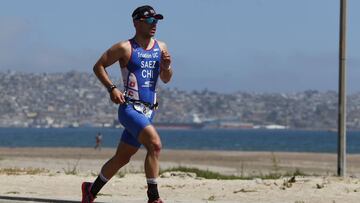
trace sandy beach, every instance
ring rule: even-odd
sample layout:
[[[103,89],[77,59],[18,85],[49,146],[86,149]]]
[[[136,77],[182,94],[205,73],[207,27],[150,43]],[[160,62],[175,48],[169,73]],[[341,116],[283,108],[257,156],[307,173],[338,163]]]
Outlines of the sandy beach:
[[[305,176],[296,176],[294,181],[289,177],[282,177],[275,180],[255,178],[248,180],[219,180],[199,178],[195,174],[180,172],[166,172],[159,178],[160,194],[166,202],[290,202],[294,203],[309,202],[360,202],[360,155],[348,155],[347,178],[335,177],[337,160],[335,154],[304,153],[264,152],[213,151],[169,150],[163,150],[161,157],[161,169],[165,169],[178,166],[195,167],[200,169],[213,171],[228,175],[247,176],[253,177],[271,173],[292,173],[297,170],[308,175]],[[80,186],[82,181],[93,181],[102,166],[114,153],[116,149],[108,148],[97,151],[91,148],[0,148],[0,196],[45,198],[80,201]],[[143,160],[145,156],[145,150],[140,150],[133,158],[130,164],[123,168],[103,189],[97,199],[98,202],[146,202],[146,183],[143,171]]]

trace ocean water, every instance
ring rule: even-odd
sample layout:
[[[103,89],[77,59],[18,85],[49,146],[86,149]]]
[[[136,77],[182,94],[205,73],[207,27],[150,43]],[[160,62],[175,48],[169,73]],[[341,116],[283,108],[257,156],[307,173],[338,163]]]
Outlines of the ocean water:
[[[295,152],[318,152],[337,153],[337,132],[321,131],[283,130],[238,130],[210,129],[199,129],[197,130],[158,130],[161,137],[164,149],[181,149],[204,150],[224,150],[247,151],[272,151]],[[107,128],[76,128],[54,129],[16,128],[0,128],[0,147],[93,147],[95,144],[95,136],[100,131],[103,135],[103,147],[116,147],[119,141],[123,129]],[[349,131],[347,134],[347,153],[360,153],[360,131]]]

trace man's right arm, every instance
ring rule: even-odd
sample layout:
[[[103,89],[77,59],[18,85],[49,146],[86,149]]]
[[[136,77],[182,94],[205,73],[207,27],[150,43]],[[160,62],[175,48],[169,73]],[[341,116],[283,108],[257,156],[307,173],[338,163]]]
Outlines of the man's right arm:
[[[126,52],[125,43],[126,42],[121,42],[119,43],[114,45],[104,53],[96,63],[93,68],[93,70],[95,74],[102,84],[109,90],[110,96],[112,101],[117,104],[121,104],[125,102],[125,100],[123,94],[116,88],[110,88],[114,85],[113,83],[110,79],[105,69],[116,62],[124,58]]]

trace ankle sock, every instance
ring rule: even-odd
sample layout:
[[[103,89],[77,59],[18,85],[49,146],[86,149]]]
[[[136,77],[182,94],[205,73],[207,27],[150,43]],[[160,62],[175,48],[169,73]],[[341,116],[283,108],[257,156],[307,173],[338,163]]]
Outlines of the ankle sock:
[[[90,191],[94,198],[95,196],[96,198],[96,196],[101,189],[108,181],[108,179],[104,177],[102,173],[101,172],[93,184]]]
[[[157,182],[155,178],[149,178],[148,180],[147,178],[147,183],[148,187],[147,194],[150,201],[153,201],[159,199],[159,195],[157,186]]]

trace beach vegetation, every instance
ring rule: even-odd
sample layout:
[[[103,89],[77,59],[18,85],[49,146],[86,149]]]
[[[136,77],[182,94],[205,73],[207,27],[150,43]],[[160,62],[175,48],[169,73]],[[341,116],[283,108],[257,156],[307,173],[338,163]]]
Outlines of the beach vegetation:
[[[48,169],[40,168],[19,168],[15,167],[13,168],[0,168],[0,174],[13,175],[34,175],[44,173],[48,173],[49,171]]]
[[[77,175],[78,173],[78,171],[76,167],[71,168],[67,167],[66,170],[64,167],[63,170],[66,175]]]
[[[120,168],[122,169],[120,170],[116,173],[116,175],[118,178],[122,178],[125,177],[126,174],[135,174],[144,173],[143,169],[137,170],[139,169],[125,167],[124,168]]]
[[[79,170],[78,169],[78,164],[80,160],[79,158],[74,165],[70,166],[69,162],[68,165],[66,169],[64,167],[63,169],[65,174],[68,175],[77,175]]]
[[[6,194],[20,194],[20,192],[16,191],[10,191],[8,192],[4,193]]]
[[[296,168],[294,172],[288,172],[290,171],[284,172],[277,171],[275,172],[271,172],[267,174],[264,174],[260,172],[259,175],[249,176],[254,178],[269,179],[278,179],[282,177],[288,177],[305,176],[309,176],[309,174],[307,174],[301,171],[300,169]]]
[[[214,201],[215,200],[215,196],[213,195],[212,195],[206,200],[210,201]]]
[[[180,167],[176,167],[165,169],[166,170],[160,169],[160,174],[164,174],[166,172],[173,172],[178,171],[188,173],[192,173],[196,174],[196,177],[201,178],[208,179],[229,180],[233,180],[240,179],[249,180],[258,178],[261,179],[278,179],[282,177],[306,176],[306,174],[297,169],[293,172],[288,172],[284,173],[278,172],[274,172],[266,174],[261,174],[263,173],[248,175],[246,176],[242,174],[240,176],[234,175],[226,175],[216,172],[208,170],[204,170],[193,167],[189,167],[179,166]]]
[[[171,172],[178,171],[188,173],[195,173],[197,178],[198,177],[199,177],[207,179],[217,179],[226,180],[237,179],[241,179],[241,177],[240,176],[230,175],[224,175],[217,172],[215,172],[207,170],[203,170],[196,168],[192,167],[188,167],[178,166],[180,167],[175,167],[163,170],[161,168],[160,173],[161,174],[162,174],[166,172]]]
[[[303,172],[298,168],[297,167],[292,175],[295,176],[309,176],[309,175]],[[316,174],[313,174],[313,176],[316,176]]]
[[[119,170],[116,175],[118,178],[122,178],[125,177],[126,173],[126,171],[124,170]]]
[[[111,194],[99,193],[98,192],[97,196],[111,196],[109,197],[113,196]]]

